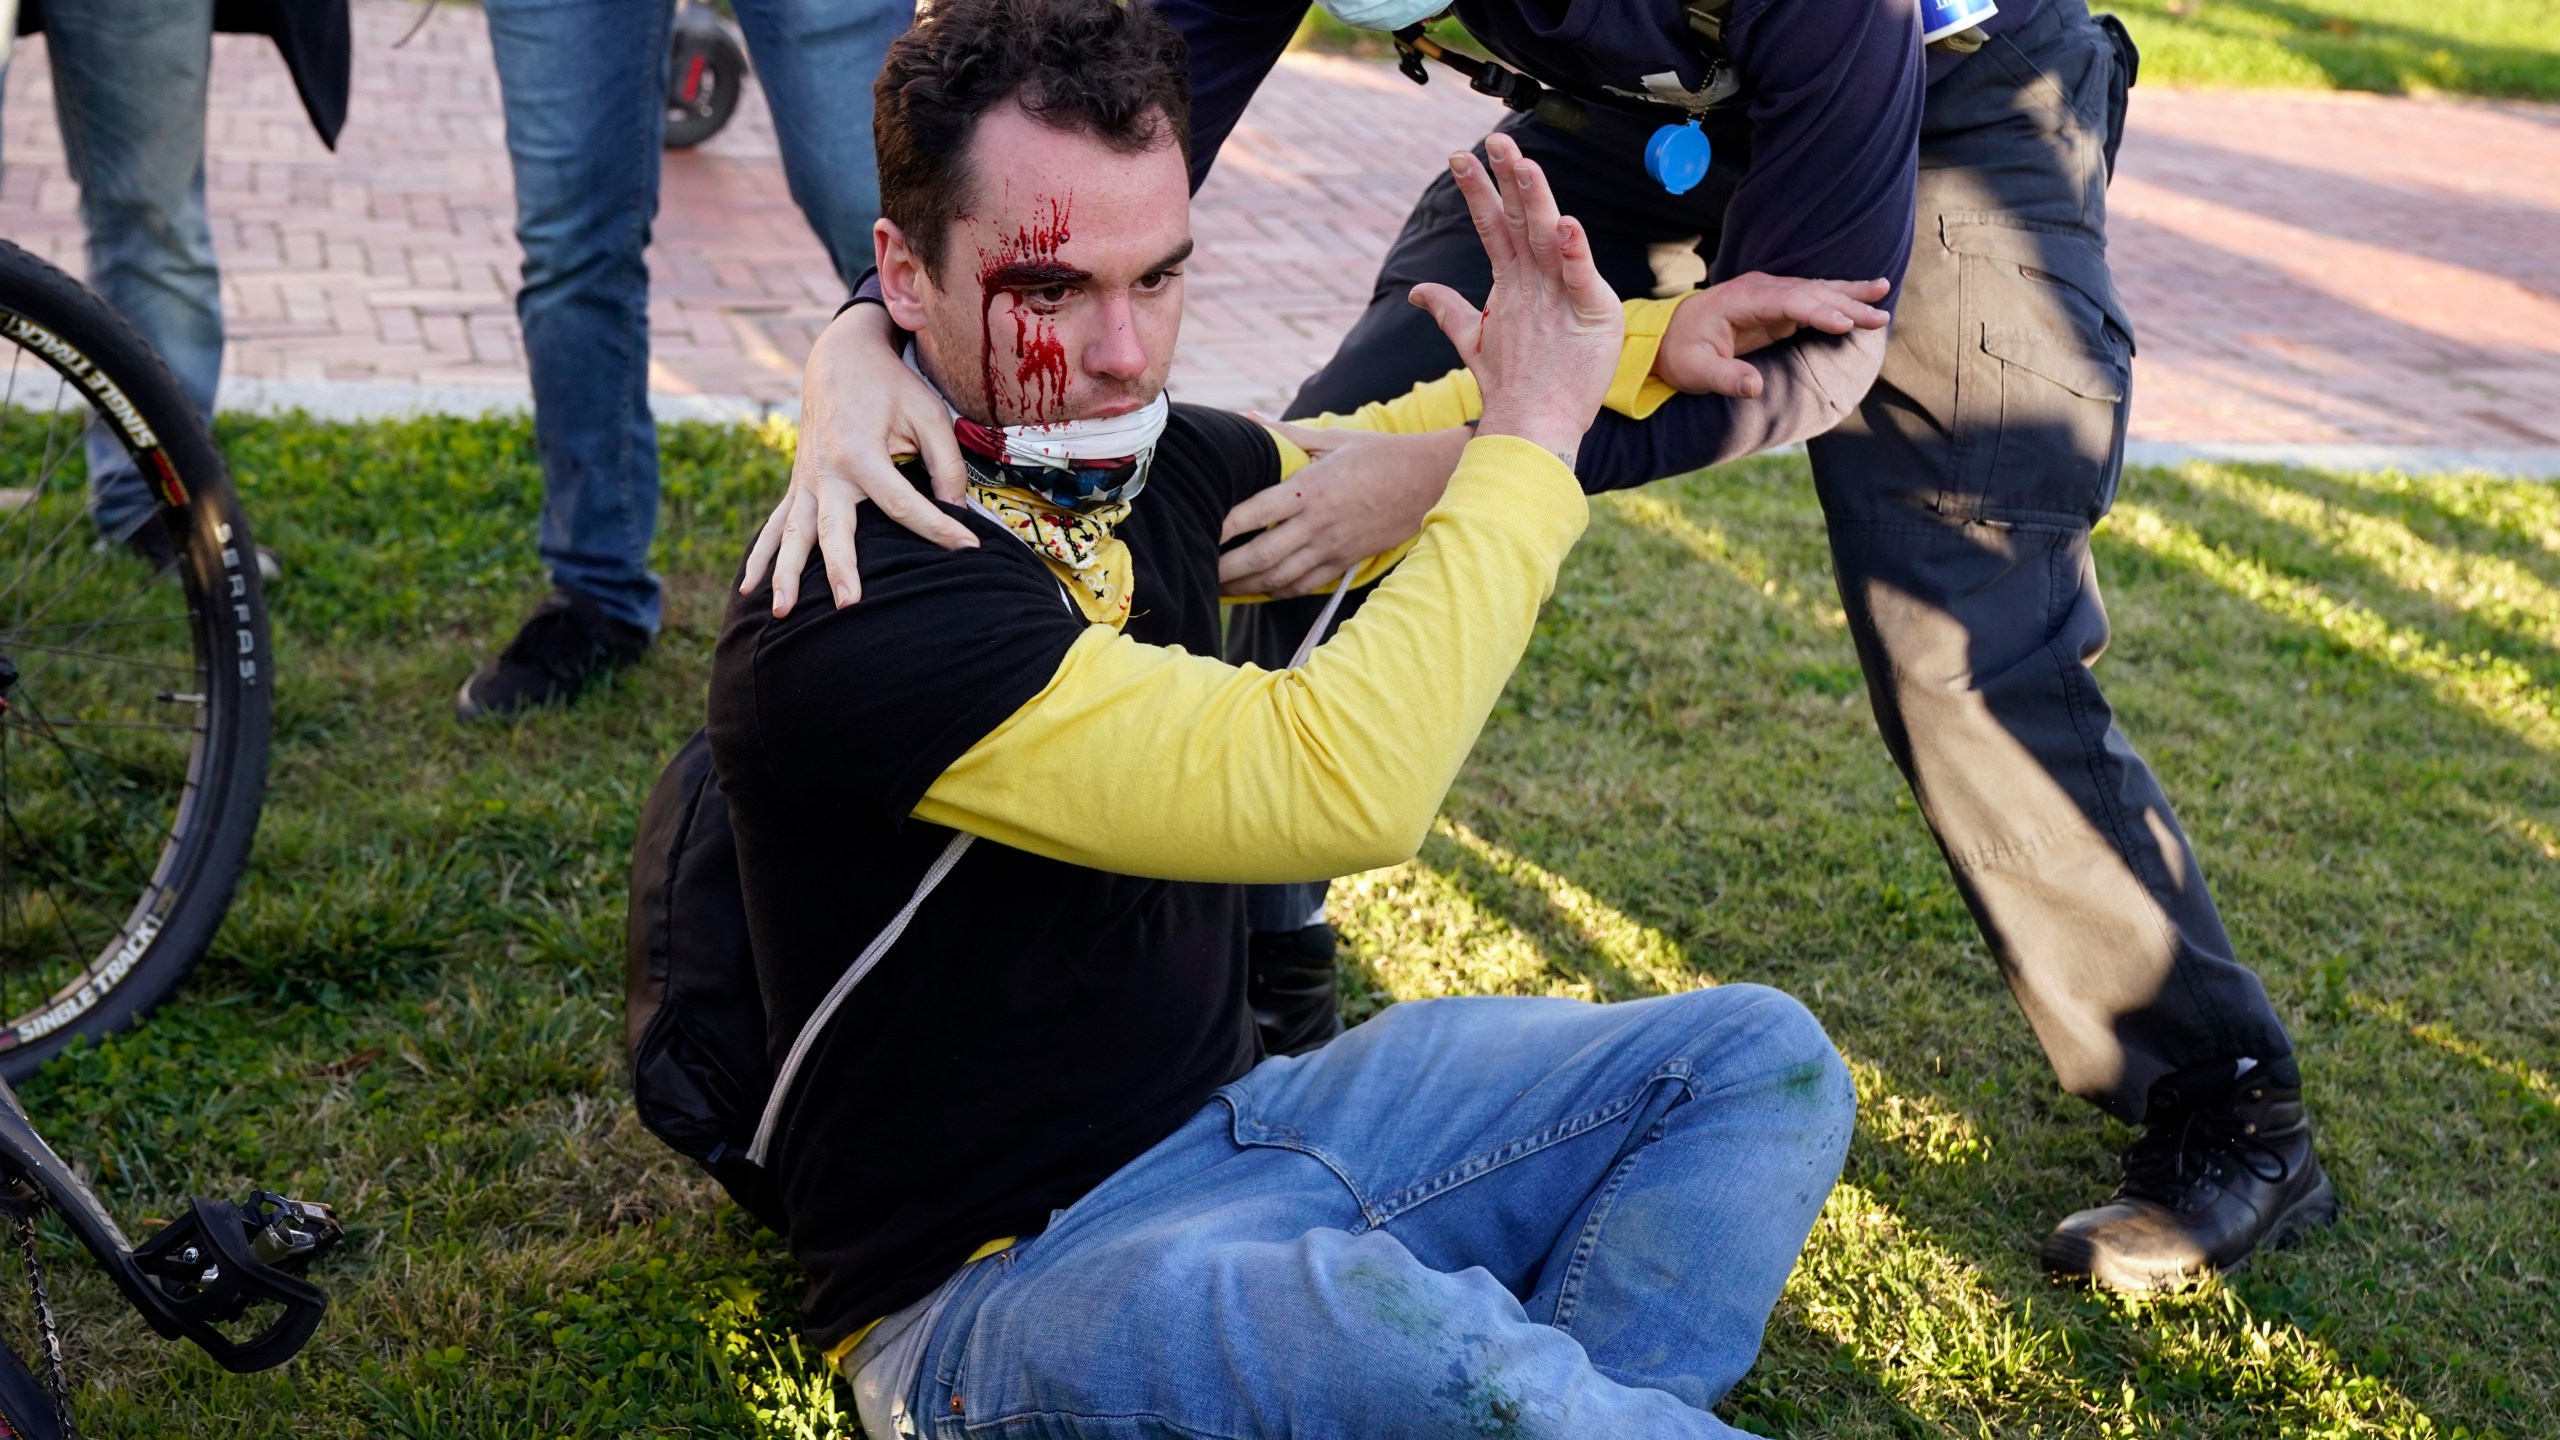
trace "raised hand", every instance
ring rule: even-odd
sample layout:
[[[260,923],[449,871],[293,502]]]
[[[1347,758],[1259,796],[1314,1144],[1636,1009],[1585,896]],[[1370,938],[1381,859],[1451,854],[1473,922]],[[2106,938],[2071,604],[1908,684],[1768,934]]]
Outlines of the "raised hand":
[[[1466,152],[1451,156],[1450,166],[1490,261],[1495,280],[1481,313],[1445,285],[1414,286],[1410,300],[1431,314],[1475,376],[1485,401],[1478,433],[1518,435],[1558,454],[1569,465],[1604,397],[1617,365],[1624,330],[1620,302],[1596,272],[1587,235],[1577,221],[1559,215],[1553,192],[1537,164],[1523,156],[1511,137],[1496,132],[1486,143],[1491,173]]]

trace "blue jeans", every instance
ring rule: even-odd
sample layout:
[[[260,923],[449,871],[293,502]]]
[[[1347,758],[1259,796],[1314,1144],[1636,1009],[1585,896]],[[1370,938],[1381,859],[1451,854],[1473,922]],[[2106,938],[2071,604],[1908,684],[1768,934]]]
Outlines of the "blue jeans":
[[[213,414],[224,343],[219,280],[205,208],[205,134],[213,7],[207,0],[83,0],[47,6],[44,18],[57,117],[84,224],[88,284],[157,350],[203,416]],[[153,512],[154,500],[117,437],[103,424],[93,423],[86,438],[93,520],[102,533],[121,538]]]
[[[908,1409],[932,1436],[1219,1437],[1342,1435],[1732,1436],[1709,1411],[1754,1361],[1770,1310],[1838,1173],[1853,1126],[1854,1088],[1818,1023],[1790,997],[1759,986],[1735,985],[1617,1005],[1505,997],[1400,1003],[1312,1056],[1271,1059],[1223,1091],[1184,1127],[1055,1217],[1046,1232],[968,1273],[926,1349]]]
[[[666,0],[486,0],[517,197],[517,233],[526,257],[517,307],[531,374],[545,490],[539,550],[555,584],[590,595],[613,618],[654,632],[661,619],[660,585],[647,563],[657,515],[658,458],[648,395],[648,276],[643,256],[657,207],[670,14]],[[734,7],[772,109],[790,191],[848,285],[870,264],[878,195],[871,131],[871,86],[891,41],[912,18],[912,0],[736,0]]]

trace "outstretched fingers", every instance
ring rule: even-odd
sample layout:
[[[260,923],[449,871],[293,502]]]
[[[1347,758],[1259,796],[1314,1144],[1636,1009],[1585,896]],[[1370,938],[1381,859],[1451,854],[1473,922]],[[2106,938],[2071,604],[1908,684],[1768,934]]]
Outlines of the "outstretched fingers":
[[[1521,154],[1510,137],[1497,135],[1487,143],[1490,152],[1499,144],[1499,164],[1506,207],[1516,243],[1530,258],[1542,276],[1552,279],[1560,278],[1558,252],[1560,215],[1552,188],[1546,181],[1541,166]]]
[[[1463,150],[1449,156],[1450,172],[1463,197],[1497,281],[1514,264],[1517,248],[1513,230],[1505,211],[1505,203],[1485,165]]]
[[[1600,275],[1586,229],[1572,216],[1558,220],[1558,276],[1580,319],[1591,323],[1621,318],[1622,308],[1615,292]]]

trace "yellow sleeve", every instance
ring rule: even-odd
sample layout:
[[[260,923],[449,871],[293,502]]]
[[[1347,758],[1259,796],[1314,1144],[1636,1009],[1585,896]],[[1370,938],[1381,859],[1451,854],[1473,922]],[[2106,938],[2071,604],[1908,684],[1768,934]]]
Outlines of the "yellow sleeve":
[[[1385,402],[1373,402],[1347,414],[1329,412],[1297,423],[1313,428],[1348,428],[1400,433],[1415,433],[1470,423],[1482,415],[1482,394],[1471,372],[1460,368]],[[1639,298],[1622,301],[1626,329],[1620,359],[1603,407],[1635,419],[1647,419],[1678,391],[1652,374],[1664,335],[1678,307],[1696,291],[1668,299]],[[1304,451],[1282,439],[1282,479],[1308,461]]]
[[[1047,687],[936,778],[914,816],[1074,865],[1176,880],[1257,883],[1322,879],[1398,862],[1412,856],[1522,652],[1561,563],[1588,521],[1588,503],[1556,456],[1513,436],[1474,439],[1410,553],[1353,620],[1301,669],[1273,673],[1140,643],[1106,627],[1091,627],[1071,648]]]
[[[1668,299],[1632,299],[1624,302],[1625,333],[1620,362],[1603,405],[1608,409],[1637,420],[1647,419],[1678,391],[1652,373],[1662,340],[1676,311],[1696,290]]]

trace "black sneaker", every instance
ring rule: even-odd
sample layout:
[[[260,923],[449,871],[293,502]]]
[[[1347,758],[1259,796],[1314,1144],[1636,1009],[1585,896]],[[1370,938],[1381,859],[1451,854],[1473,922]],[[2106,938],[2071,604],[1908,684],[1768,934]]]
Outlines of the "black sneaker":
[[[1248,1000],[1267,1055],[1299,1055],[1316,1049],[1343,1033],[1337,996],[1336,935],[1330,924],[1319,922],[1296,931],[1254,932],[1249,937]]]
[[[531,709],[566,704],[601,678],[638,660],[651,642],[646,630],[608,618],[593,598],[567,589],[554,589],[499,656],[476,669],[457,696],[457,717],[464,721],[513,717]]]
[[[2319,1162],[2291,1059],[2231,1077],[2229,1061],[2178,1073],[2154,1086],[2147,1132],[2125,1151],[2123,1182],[2109,1203],[2066,1217],[2042,1246],[2042,1262],[2052,1274],[2127,1293],[2176,1289],[2240,1268],[2256,1251],[2286,1248],[2306,1231],[2335,1221],[2339,1201]]]

